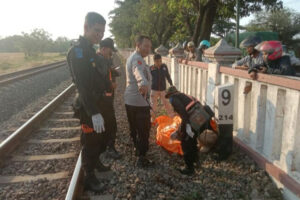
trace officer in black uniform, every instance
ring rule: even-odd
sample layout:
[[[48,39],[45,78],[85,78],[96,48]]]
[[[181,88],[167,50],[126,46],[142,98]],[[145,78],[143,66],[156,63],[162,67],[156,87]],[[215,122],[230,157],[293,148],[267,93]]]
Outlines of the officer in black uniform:
[[[112,56],[113,52],[116,52],[116,49],[114,47],[114,43],[112,39],[110,38],[106,38],[100,42],[100,48],[98,54],[101,57],[105,59],[109,62],[109,67],[107,71],[107,76],[109,77],[110,85],[107,87],[110,87],[106,94],[106,98],[107,103],[110,107],[112,118],[113,119],[106,123],[109,130],[107,130],[110,134],[109,133],[108,144],[107,155],[112,158],[116,159],[120,159],[121,158],[121,154],[116,150],[115,145],[116,136],[117,128],[117,124],[115,115],[114,104],[114,91],[116,87],[116,77],[120,76],[119,72],[113,68]]]
[[[197,138],[198,134],[203,132],[206,129],[212,129],[212,128],[208,120],[198,132],[192,129],[189,119],[189,116],[186,107],[193,101],[193,97],[190,97],[178,91],[175,86],[170,86],[167,90],[165,98],[168,98],[176,113],[178,113],[182,120],[180,129],[178,130],[180,136],[181,146],[183,151],[183,155],[186,166],[185,168],[179,169],[180,173],[186,175],[190,175],[194,174],[194,164],[198,161],[198,157]],[[204,106],[205,111],[209,111],[210,115],[213,115],[212,111],[207,107],[209,106]]]
[[[99,159],[100,154],[105,151],[107,144],[109,132],[105,130],[108,129],[105,123],[111,120],[111,110],[108,110],[107,103],[104,99],[109,83],[107,76],[107,61],[97,55],[93,45],[99,43],[103,37],[106,21],[100,14],[94,12],[90,12],[86,15],[84,27],[84,36],[79,38],[79,41],[68,51],[67,59],[71,72],[72,77],[78,91],[78,96],[76,108],[79,117],[82,130],[81,138],[82,150],[82,163],[85,176],[85,188],[92,191],[99,192],[103,190],[94,173],[95,167],[99,171],[105,171],[110,169],[102,164]]]

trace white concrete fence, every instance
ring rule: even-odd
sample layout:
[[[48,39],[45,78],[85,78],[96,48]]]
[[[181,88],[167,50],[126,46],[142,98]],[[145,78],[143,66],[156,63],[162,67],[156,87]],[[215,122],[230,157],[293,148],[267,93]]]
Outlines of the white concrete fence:
[[[216,109],[215,88],[220,85],[228,83],[234,84],[234,96],[233,121],[235,142],[253,158],[258,164],[261,167],[267,171],[279,187],[283,188],[283,193],[286,199],[300,199],[300,79],[296,78],[259,74],[257,81],[251,80],[247,72],[220,65],[216,63],[189,62],[185,64],[176,58],[163,57],[163,62],[167,65],[174,84],[180,91],[193,96],[200,100],[203,104],[207,104],[214,110]],[[252,85],[252,90],[247,94],[242,93],[246,85]],[[153,64],[153,60],[151,56],[144,58],[148,64]],[[123,52],[124,57],[128,57],[128,52]]]

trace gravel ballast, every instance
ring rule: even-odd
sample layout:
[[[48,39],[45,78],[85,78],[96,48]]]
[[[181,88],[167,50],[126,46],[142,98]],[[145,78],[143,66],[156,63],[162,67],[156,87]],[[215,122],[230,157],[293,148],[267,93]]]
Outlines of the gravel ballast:
[[[200,163],[196,169],[196,174],[193,176],[185,176],[180,174],[177,169],[184,165],[183,159],[180,155],[170,154],[156,144],[155,136],[156,132],[156,128],[152,126],[150,137],[150,147],[148,153],[148,157],[155,162],[154,168],[142,169],[136,167],[136,158],[130,136],[123,98],[125,77],[123,72],[122,77],[118,79],[118,86],[115,101],[115,106],[118,128],[116,146],[117,150],[122,153],[123,157],[119,160],[115,160],[108,158],[104,153],[101,157],[104,164],[111,165],[112,170],[110,178],[101,180],[101,184],[105,186],[107,190],[100,195],[113,195],[113,199],[118,200],[132,199],[139,200],[156,200],[160,199],[171,200],[190,200],[213,199],[218,200],[229,199],[236,200],[234,199],[278,200],[283,199],[280,191],[271,180],[267,174],[257,166],[255,162],[238,148],[234,147],[233,153],[228,160],[221,162],[214,161],[212,154],[200,154]],[[83,195],[96,195],[88,191]]]
[[[68,86],[71,84],[71,81],[68,69],[64,66],[27,78],[27,79],[21,80],[0,88],[0,128],[1,126],[0,135],[0,142],[3,140],[20,126],[27,120],[48,103]]]

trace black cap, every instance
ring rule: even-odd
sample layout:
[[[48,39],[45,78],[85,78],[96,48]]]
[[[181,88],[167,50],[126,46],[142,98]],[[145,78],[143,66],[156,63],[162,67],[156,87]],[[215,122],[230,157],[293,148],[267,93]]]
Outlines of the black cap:
[[[110,38],[105,38],[104,40],[100,41],[100,48],[106,47],[111,48],[114,52],[118,51],[114,48],[114,41]]]
[[[166,91],[165,98],[168,98],[172,95],[179,92],[176,88],[175,86],[170,86]]]

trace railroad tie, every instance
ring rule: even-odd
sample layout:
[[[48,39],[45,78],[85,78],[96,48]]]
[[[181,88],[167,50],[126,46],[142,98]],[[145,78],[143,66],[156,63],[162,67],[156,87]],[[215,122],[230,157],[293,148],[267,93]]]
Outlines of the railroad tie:
[[[0,176],[0,184],[10,183],[14,183],[30,181],[36,181],[40,179],[54,180],[67,178],[68,177],[70,172],[68,171],[64,171],[62,172],[49,174],[45,174],[33,176],[28,175],[20,176]]]
[[[72,138],[55,139],[51,139],[43,140],[32,139],[28,140],[28,143],[33,143],[37,144],[50,143],[65,142],[70,142],[79,141],[80,139],[80,137],[74,137]]]
[[[41,128],[38,130],[43,131],[72,131],[81,130],[81,127],[79,126],[75,126],[77,127],[65,127],[51,128]]]
[[[62,154],[41,155],[37,155],[23,156],[18,155],[14,156],[13,156],[12,160],[15,161],[32,161],[47,160],[64,159],[76,157],[77,155],[77,153],[73,152],[70,153]]]

